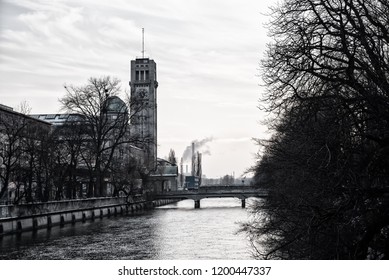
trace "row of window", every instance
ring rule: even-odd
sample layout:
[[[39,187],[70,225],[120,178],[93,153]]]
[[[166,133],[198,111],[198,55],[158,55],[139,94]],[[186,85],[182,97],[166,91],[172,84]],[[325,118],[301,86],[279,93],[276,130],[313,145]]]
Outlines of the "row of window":
[[[135,85],[130,85],[136,88],[145,88],[145,85],[143,84],[133,84]]]
[[[144,115],[140,116],[133,116],[134,119],[138,119],[139,120],[140,119],[144,119],[145,121],[148,117],[149,119],[149,116],[145,116]]]
[[[143,71],[137,71],[135,72],[136,76],[136,80],[138,81],[145,80],[149,80],[149,71],[147,70]]]

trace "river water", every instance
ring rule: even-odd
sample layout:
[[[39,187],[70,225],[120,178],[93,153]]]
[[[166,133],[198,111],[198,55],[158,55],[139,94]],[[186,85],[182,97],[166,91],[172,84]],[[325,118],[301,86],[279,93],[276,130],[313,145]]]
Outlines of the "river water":
[[[54,227],[50,230],[42,229],[35,233],[27,232],[17,235],[4,236],[0,241],[0,259],[147,259],[173,259],[184,260],[207,259],[251,259],[251,248],[244,233],[237,233],[241,223],[249,220],[249,210],[241,208],[240,199],[224,198],[222,199],[201,199],[201,209],[194,209],[194,200],[186,200],[156,208],[152,210],[134,214],[107,218],[74,225],[66,225],[62,228]],[[249,199],[246,205],[248,209],[253,201]]]

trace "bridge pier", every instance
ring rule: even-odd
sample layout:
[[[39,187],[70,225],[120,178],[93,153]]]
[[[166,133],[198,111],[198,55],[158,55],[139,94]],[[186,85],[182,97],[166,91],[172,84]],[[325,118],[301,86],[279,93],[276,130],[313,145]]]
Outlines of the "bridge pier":
[[[195,200],[195,209],[201,208],[200,207],[200,200]]]
[[[241,199],[242,207],[243,208],[245,208],[246,203],[245,200],[246,199]]]

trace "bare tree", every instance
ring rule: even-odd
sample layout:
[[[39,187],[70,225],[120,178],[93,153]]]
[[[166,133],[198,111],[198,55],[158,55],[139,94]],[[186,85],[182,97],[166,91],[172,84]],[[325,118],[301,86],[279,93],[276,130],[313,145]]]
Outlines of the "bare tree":
[[[80,181],[84,174],[87,173],[87,168],[81,164],[82,162],[82,154],[88,138],[86,133],[87,129],[82,117],[79,115],[68,115],[65,124],[55,127],[51,135],[51,149],[52,167],[51,172],[55,175],[52,176],[55,189],[55,199],[59,200],[64,197],[70,199],[79,197],[83,197],[83,194]]]
[[[262,100],[267,103],[266,109],[276,117],[268,124],[275,133],[270,140],[260,142],[266,147],[256,167],[256,184],[269,189],[271,195],[255,209],[264,215],[257,215],[258,223],[245,225],[253,243],[257,245],[256,255],[261,258],[331,259],[336,258],[354,259],[385,258],[389,256],[388,244],[389,224],[388,215],[389,207],[387,198],[389,178],[387,153],[389,146],[389,70],[389,3],[385,1],[369,1],[293,0],[285,1],[273,9],[273,20],[270,24],[270,35],[274,38],[268,49],[267,57],[263,62],[264,80],[269,89]]]
[[[0,133],[2,150],[0,155],[2,163],[4,167],[3,172],[0,172],[0,177],[2,181],[2,188],[0,191],[0,199],[7,192],[9,184],[12,179],[12,177],[20,167],[20,162],[23,151],[21,144],[24,134],[25,129],[28,123],[25,118],[16,118],[12,115],[7,113],[0,113]]]
[[[135,157],[131,156],[125,158],[121,158],[115,157],[112,163],[110,171],[110,182],[113,187],[113,192],[112,196],[116,197],[124,194],[127,198],[127,201],[131,201],[135,195],[142,191],[138,187],[138,183],[140,179],[140,175],[138,172],[138,170],[140,163]]]
[[[40,169],[42,146],[49,132],[49,125],[33,119],[21,113],[16,112],[9,109],[5,110],[1,109],[0,114],[0,156],[2,163],[2,169],[0,173],[1,184],[0,197],[7,193],[10,183],[16,188],[14,202],[18,202],[23,196],[28,201],[32,201],[34,196],[41,200],[39,193],[34,194],[35,189],[35,185],[40,183],[41,176],[39,175]]]
[[[388,30],[389,17],[388,15],[389,5],[387,1],[360,1],[352,0],[340,1],[318,0],[304,0],[302,1],[287,1],[274,9],[274,19],[270,27],[270,33],[274,39],[268,50],[267,59],[263,61],[264,79],[269,88],[268,93],[265,98],[269,105],[268,110],[281,113],[302,100],[318,100],[335,99],[344,106],[344,114],[348,114],[354,119],[356,132],[361,137],[366,138],[381,145],[389,145],[388,136],[380,129],[366,129],[373,120],[380,127],[389,127],[386,121],[389,116],[389,76],[388,45],[389,41]]]
[[[118,97],[120,90],[120,84],[119,80],[108,77],[102,78],[90,78],[88,84],[80,87],[72,86],[65,86],[66,92],[66,96],[60,100],[64,108],[70,112],[80,114],[84,119],[84,123],[86,127],[86,135],[87,137],[82,154],[84,164],[88,167],[90,174],[90,178],[89,195],[100,196],[106,195],[106,189],[103,181],[109,177],[108,171],[116,152],[120,146],[134,143],[137,139],[132,139],[129,130],[129,121],[132,115],[136,113],[135,111],[129,112],[130,104],[129,98],[124,102]]]

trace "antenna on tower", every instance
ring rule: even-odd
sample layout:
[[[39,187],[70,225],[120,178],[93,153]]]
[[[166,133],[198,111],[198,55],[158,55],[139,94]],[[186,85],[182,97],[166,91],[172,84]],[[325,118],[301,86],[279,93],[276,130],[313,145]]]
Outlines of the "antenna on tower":
[[[142,28],[142,58],[144,58],[144,28]]]

